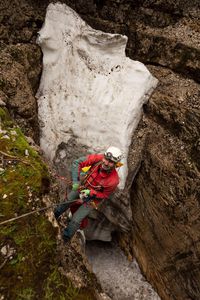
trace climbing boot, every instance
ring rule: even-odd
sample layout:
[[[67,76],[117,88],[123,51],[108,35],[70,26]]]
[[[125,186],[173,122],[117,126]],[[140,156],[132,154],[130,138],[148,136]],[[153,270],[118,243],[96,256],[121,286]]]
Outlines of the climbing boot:
[[[71,240],[72,239],[67,236],[63,234],[62,239],[63,237],[63,241],[65,245],[69,244],[69,243]]]
[[[57,210],[56,208],[54,211],[54,216],[56,220],[57,222],[60,216],[60,214]]]

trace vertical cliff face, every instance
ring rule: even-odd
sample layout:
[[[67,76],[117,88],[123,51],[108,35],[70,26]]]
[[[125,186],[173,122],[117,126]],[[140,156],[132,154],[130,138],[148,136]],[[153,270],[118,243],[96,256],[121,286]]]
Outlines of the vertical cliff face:
[[[197,96],[200,92],[199,86],[194,81],[183,78],[166,69],[158,70],[152,67],[160,80],[160,85],[146,108],[146,113],[142,123],[147,125],[144,154],[141,162],[141,166],[132,186],[131,192],[133,219],[133,225],[131,239],[131,247],[141,264],[145,274],[157,287],[163,299],[198,299],[200,294],[199,281],[200,283],[199,258],[200,246],[199,242],[200,236],[199,231],[200,227],[199,216],[199,186],[200,182],[199,161],[199,133],[200,117]]]
[[[139,60],[147,64],[150,70],[160,81],[158,88],[145,108],[144,116],[139,126],[130,148],[130,166],[135,163],[134,157],[141,151],[136,160],[140,167],[131,187],[131,203],[133,219],[131,223],[132,230],[130,234],[121,238],[122,243],[130,253],[136,256],[145,275],[157,289],[163,299],[174,299],[183,300],[200,298],[200,270],[199,266],[200,246],[200,215],[199,211],[200,161],[200,111],[199,99],[200,93],[199,82],[200,74],[199,23],[200,9],[198,0],[188,1],[158,0],[144,1],[79,0],[77,1],[63,1],[79,13],[92,27],[109,32],[126,34],[129,38],[127,53],[131,58]],[[38,138],[37,111],[37,106],[34,95],[39,83],[38,77],[41,71],[41,52],[35,44],[36,33],[42,25],[48,1],[21,1],[14,1],[8,5],[6,1],[2,1],[1,44],[1,64],[3,77],[1,79],[1,98],[13,115],[28,133],[32,131],[32,136]],[[129,178],[129,184],[133,180],[135,172]]]

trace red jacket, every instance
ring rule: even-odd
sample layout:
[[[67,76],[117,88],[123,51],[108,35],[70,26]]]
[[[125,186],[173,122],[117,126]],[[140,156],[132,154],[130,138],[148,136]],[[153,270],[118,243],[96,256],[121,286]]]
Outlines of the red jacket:
[[[88,176],[85,182],[84,183],[84,187],[90,189],[90,195],[95,197],[98,200],[106,199],[114,192],[116,188],[119,183],[119,177],[117,172],[115,168],[111,172],[107,172],[101,169],[103,154],[91,154],[93,155],[88,155],[86,160],[82,162],[79,163],[78,172],[80,178],[80,173],[82,168],[84,167],[91,166],[90,170],[88,172]]]

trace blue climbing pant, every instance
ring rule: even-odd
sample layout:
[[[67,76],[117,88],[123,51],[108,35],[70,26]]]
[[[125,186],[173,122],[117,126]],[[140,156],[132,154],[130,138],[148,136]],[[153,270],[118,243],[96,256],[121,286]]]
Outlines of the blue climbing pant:
[[[84,202],[77,210],[73,215],[71,220],[66,228],[64,229],[63,236],[64,239],[71,239],[76,232],[80,227],[82,220],[93,210],[93,206],[89,203]],[[56,218],[57,218],[69,208],[71,204],[65,203],[66,204],[62,204],[57,207],[54,212]],[[71,191],[68,195],[68,201],[79,199],[79,192],[77,191]]]
[[[57,220],[60,215],[61,215],[70,207],[71,203],[67,203],[67,200],[68,201],[72,201],[78,199],[79,199],[79,192],[77,191],[71,191],[68,195],[66,201],[66,203],[60,205],[56,207],[55,211],[54,209],[54,214]]]
[[[70,222],[66,228],[65,228],[63,233],[63,237],[67,239],[71,239],[76,232],[80,227],[82,220],[90,213],[93,208],[90,203],[83,203],[73,215],[73,216]]]

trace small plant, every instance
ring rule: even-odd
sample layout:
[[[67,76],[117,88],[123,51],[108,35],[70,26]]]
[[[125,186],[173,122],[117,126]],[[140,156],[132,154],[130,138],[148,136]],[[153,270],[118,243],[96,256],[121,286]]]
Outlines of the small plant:
[[[78,289],[73,287],[71,283],[69,282],[65,295],[67,297],[64,299],[75,300],[76,300],[77,294],[78,296],[79,291]]]
[[[52,300],[56,298],[56,299],[63,300],[76,300],[79,293],[79,289],[75,288],[72,284],[71,282],[67,281],[65,285],[63,279],[64,279],[60,273],[59,272],[57,268],[55,268],[50,275],[47,280],[47,283],[45,289],[45,297],[44,299]]]
[[[0,229],[0,235],[9,236],[11,236],[17,229],[17,225],[15,225],[11,224],[13,225],[2,226]]]
[[[21,299],[30,300],[35,299],[35,293],[32,288],[27,288],[23,289],[23,291],[17,296],[17,300],[23,300]]]
[[[14,265],[23,261],[23,257],[24,257],[22,253],[18,253],[17,256],[10,261],[10,265]]]

